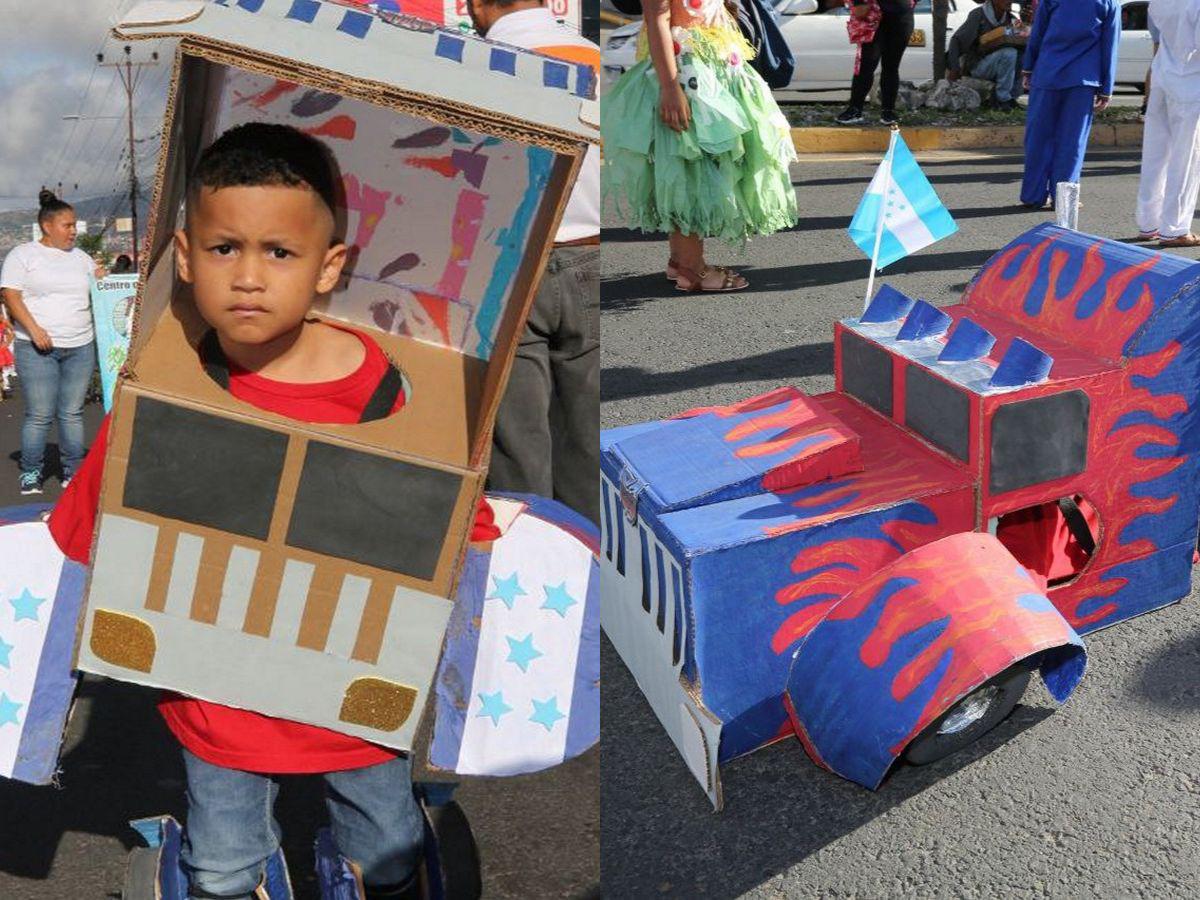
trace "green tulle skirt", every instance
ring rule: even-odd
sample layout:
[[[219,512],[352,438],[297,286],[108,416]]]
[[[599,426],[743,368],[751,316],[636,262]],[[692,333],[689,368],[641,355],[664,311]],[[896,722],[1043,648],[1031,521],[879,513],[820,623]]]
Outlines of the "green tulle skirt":
[[[604,154],[602,189],[605,209],[632,227],[649,232],[673,232],[740,243],[755,235],[766,235],[797,223],[797,204],[787,165],[796,158],[788,125],[764,81],[747,61],[750,49],[735,28],[715,27],[674,28],[679,75],[692,112],[689,130],[679,134],[662,122],[659,112],[660,84],[647,57],[628,70],[602,98],[602,131]]]

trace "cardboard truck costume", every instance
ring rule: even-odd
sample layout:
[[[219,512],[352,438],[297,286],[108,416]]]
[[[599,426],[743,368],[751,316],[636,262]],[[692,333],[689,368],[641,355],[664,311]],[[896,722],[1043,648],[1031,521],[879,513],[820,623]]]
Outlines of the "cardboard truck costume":
[[[1198,519],[1197,462],[1200,428],[1200,266],[1192,261],[1042,225],[1017,238],[982,267],[957,305],[939,309],[884,286],[863,315],[835,325],[836,391],[813,397],[788,387],[726,407],[693,410],[670,420],[611,429],[602,435],[602,625],[710,800],[721,806],[719,764],[794,734],[815,763],[873,789],[908,748],[983,724],[1013,667],[1038,667],[1052,695],[1064,701],[1084,671],[1082,635],[1177,601],[1189,593]],[[1070,530],[1078,565],[1036,580],[1041,542]]]
[[[315,0],[158,0],[137,5],[115,31],[120,40],[179,38],[125,376],[116,396],[76,661],[79,669],[333,729],[401,750],[412,750],[439,664],[488,462],[494,413],[566,199],[589,143],[598,141],[594,70],[437,28],[428,23]],[[203,371],[195,347],[207,330],[175,269],[171,235],[182,223],[187,175],[203,148],[227,128],[247,121],[285,122],[323,139],[336,159],[345,196],[336,218],[352,255],[342,283],[318,304],[317,314],[368,331],[403,372],[407,401],[398,414],[363,425],[306,425],[233,399]],[[529,678],[553,670],[550,684],[521,687],[540,705],[513,711],[529,727],[508,737],[527,748],[523,757],[461,748],[463,722],[442,715],[442,726],[460,731],[439,741],[441,768],[453,772],[461,754],[472,771],[505,774],[548,766],[597,738],[568,728],[598,729],[598,666],[594,616],[588,614],[594,542],[564,508],[517,500],[504,506],[505,536],[488,548],[463,586],[487,603],[488,561],[498,554],[509,568],[495,578],[520,577],[533,564],[524,604],[535,607],[518,638]],[[465,668],[497,691],[491,668],[518,668],[501,654]],[[479,717],[482,701],[469,679],[458,684],[462,718]],[[490,619],[451,636],[483,654]],[[450,676],[461,680],[470,649],[458,648]],[[543,538],[540,547],[519,536],[532,530]]]

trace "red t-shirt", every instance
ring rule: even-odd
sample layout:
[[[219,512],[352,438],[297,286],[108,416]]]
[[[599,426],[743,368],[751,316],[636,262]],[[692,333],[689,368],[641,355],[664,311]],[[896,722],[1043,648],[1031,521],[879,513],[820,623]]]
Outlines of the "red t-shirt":
[[[170,730],[187,749],[205,761],[228,768],[265,773],[318,773],[363,767],[390,760],[397,752],[327,729],[293,722],[165,692],[158,706]],[[251,405],[304,422],[356,423],[390,363],[375,341],[357,331],[346,329],[359,337],[366,349],[365,359],[356,372],[332,382],[297,384],[274,381],[231,366],[229,393]],[[49,521],[50,530],[63,554],[76,561],[88,564],[98,505],[108,430],[107,416],[101,425],[89,453],[53,511]],[[472,540],[490,540],[498,536],[490,507],[483,500],[478,511]],[[401,408],[406,400],[401,393],[393,410]]]

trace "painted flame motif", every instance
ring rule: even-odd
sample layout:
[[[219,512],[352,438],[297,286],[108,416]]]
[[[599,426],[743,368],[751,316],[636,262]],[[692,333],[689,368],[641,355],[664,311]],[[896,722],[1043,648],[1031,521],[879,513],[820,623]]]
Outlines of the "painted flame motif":
[[[981,684],[981,673],[997,673],[1036,652],[1072,641],[1069,630],[1051,603],[1039,593],[1033,581],[993,539],[971,546],[952,538],[923,548],[875,574],[850,593],[830,615],[829,621],[863,626],[854,639],[859,649],[856,662],[877,675],[846,673],[858,682],[885,678],[880,686],[895,705],[899,722],[912,723],[888,750],[895,756],[950,705]]]
[[[1109,271],[1099,241],[1085,250],[1079,272],[1073,281],[1063,274],[1073,255],[1067,249],[1053,248],[1054,238],[1048,238],[1035,246],[1020,244],[1005,251],[983,271],[968,293],[967,302],[970,306],[993,311],[1026,326],[1112,360],[1121,357],[1124,345],[1153,311],[1153,299],[1148,282],[1134,283],[1140,276],[1149,272],[1160,259],[1156,256]],[[1038,294],[1037,283],[1045,276],[1045,293]],[[1004,274],[1016,262],[1017,270],[1011,277]],[[1102,294],[1096,288],[1104,278]]]
[[[1089,494],[1098,508],[1105,512],[1102,538],[1089,568],[1098,573],[1116,564],[1160,549],[1150,539],[1125,534],[1129,526],[1142,517],[1166,514],[1178,501],[1178,492],[1161,498],[1140,494],[1138,488],[1171,473],[1186,461],[1186,456],[1146,454],[1146,447],[1163,448],[1168,453],[1179,448],[1179,435],[1164,422],[1188,409],[1188,399],[1179,393],[1153,394],[1148,385],[1168,368],[1182,350],[1178,342],[1172,342],[1156,353],[1130,360],[1124,380],[1116,384],[1112,393],[1093,397],[1092,408],[1097,411],[1096,433],[1102,441],[1104,470],[1124,476],[1097,479]],[[1101,622],[1117,612],[1118,604],[1099,601],[1115,594],[1128,583],[1126,579],[1119,577],[1106,581],[1100,589],[1077,595],[1068,603],[1055,599],[1064,615],[1077,629]]]
[[[794,387],[784,387],[730,405],[696,408],[677,415],[674,419],[687,419],[708,415],[718,419],[737,420],[723,435],[723,441],[735,445],[731,451],[740,459],[761,459],[768,468],[761,483],[764,490],[779,491],[798,485],[861,470],[857,436],[846,426],[820,407],[818,403]]]
[[[781,605],[798,605],[799,609],[781,623],[772,638],[771,647],[776,654],[782,654],[791,649],[814,628],[847,593],[872,574],[909,551],[947,533],[935,513],[926,506],[921,505],[907,512],[908,518],[896,517],[874,525],[874,532],[865,536],[846,538],[832,534],[826,543],[805,550],[794,558],[791,568],[799,579],[776,592],[775,599]],[[833,610],[833,618],[854,618],[859,613],[839,608]]]
[[[940,673],[938,684],[910,732],[890,749],[897,754],[950,704],[977,686],[980,672],[1000,672],[1025,655],[1026,648],[1041,649],[1068,641],[1068,634],[1052,605],[1038,594],[1032,581],[1003,559],[996,566],[966,565],[932,547],[928,551],[902,565],[904,575],[918,582],[896,592],[888,599],[878,622],[861,646],[860,657],[864,665],[874,669],[884,665],[901,639],[931,625],[941,625],[935,636],[906,663],[893,678],[890,695],[897,702],[903,702],[928,679]],[[869,584],[853,596],[859,609],[846,610],[845,618],[860,613],[876,594]],[[889,570],[885,578],[895,577],[897,570]]]

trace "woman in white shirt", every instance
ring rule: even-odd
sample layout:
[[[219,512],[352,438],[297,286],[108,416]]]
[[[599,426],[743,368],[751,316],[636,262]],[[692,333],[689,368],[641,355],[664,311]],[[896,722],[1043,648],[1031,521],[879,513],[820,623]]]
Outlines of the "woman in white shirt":
[[[82,409],[96,364],[89,280],[96,266],[86,253],[75,247],[76,217],[73,208],[45,189],[39,197],[39,224],[43,238],[20,245],[9,252],[0,271],[0,289],[15,330],[14,357],[26,408],[22,432],[20,488],[22,494],[36,494],[42,491],[44,451],[50,426],[57,419],[62,462],[61,484],[65,487],[85,456]]]

